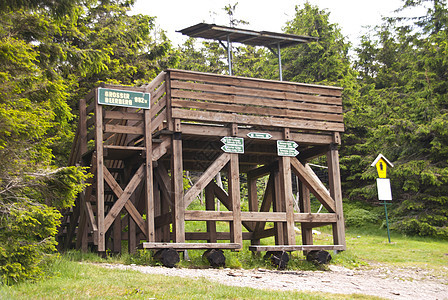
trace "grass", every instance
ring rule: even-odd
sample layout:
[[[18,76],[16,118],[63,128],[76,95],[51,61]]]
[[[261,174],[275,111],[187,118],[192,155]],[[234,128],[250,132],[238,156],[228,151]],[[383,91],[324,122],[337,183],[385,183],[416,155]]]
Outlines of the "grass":
[[[95,265],[79,262],[102,262],[132,264],[158,264],[151,257],[149,251],[141,251],[135,255],[123,254],[119,256],[111,256],[104,259],[92,253],[69,252],[59,257],[53,265],[52,277],[36,283],[23,283],[10,287],[0,287],[0,299],[113,299],[117,298],[134,299],[379,299],[374,297],[358,295],[341,295],[314,293],[266,291],[247,288],[228,287],[202,279],[188,279],[145,274],[127,270],[106,269]],[[435,239],[403,236],[392,232],[391,239],[392,243],[388,243],[386,230],[371,226],[364,228],[348,229],[346,233],[347,250],[333,255],[332,263],[350,268],[359,267],[374,267],[379,264],[400,268],[418,268],[434,270],[435,274],[448,279],[448,242]],[[244,250],[239,252],[225,251],[228,268],[273,268],[269,261],[265,261],[261,255],[255,257],[247,249],[249,241],[245,241]],[[306,261],[301,252],[294,252],[288,266],[289,270],[313,270],[322,269]],[[203,251],[189,251],[189,261],[182,260],[179,267],[208,267],[208,263],[204,262],[202,258]],[[314,236],[315,244],[332,244],[331,228],[322,227],[320,234]],[[261,243],[272,244],[274,240],[266,239]]]
[[[70,261],[67,257],[62,257],[55,262],[54,267],[55,275],[51,278],[35,283],[24,283],[11,287],[0,287],[0,298],[5,299],[379,299],[379,298],[357,295],[339,295],[319,293],[285,292],[260,290],[249,288],[230,287],[212,282],[205,279],[188,279],[158,275],[143,274],[137,271],[109,269],[94,265]]]

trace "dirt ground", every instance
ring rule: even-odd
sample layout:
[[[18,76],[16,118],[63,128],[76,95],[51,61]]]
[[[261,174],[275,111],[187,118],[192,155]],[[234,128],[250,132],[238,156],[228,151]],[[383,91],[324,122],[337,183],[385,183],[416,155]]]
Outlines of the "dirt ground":
[[[372,295],[388,299],[448,299],[448,280],[446,274],[437,274],[432,270],[428,270],[417,268],[395,268],[379,264],[372,264],[367,268],[351,270],[340,266],[330,265],[328,271],[281,271],[261,269],[248,270],[230,269],[196,269],[174,268],[111,264],[100,264],[104,267],[136,270],[143,273],[194,278],[204,277],[209,280],[232,286],[250,287],[259,289],[309,291],[316,291],[341,294],[359,294]],[[445,270],[448,272],[448,265]]]

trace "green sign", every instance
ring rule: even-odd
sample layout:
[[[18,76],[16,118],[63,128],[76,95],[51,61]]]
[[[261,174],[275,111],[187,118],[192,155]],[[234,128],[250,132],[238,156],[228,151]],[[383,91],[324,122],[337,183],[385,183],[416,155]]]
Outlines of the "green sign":
[[[277,143],[277,148],[294,149],[298,147],[298,144],[296,142],[292,141],[286,141],[278,140]]]
[[[224,144],[221,148],[224,152],[231,153],[235,153],[244,154],[244,139],[240,137],[223,137],[221,140]]]
[[[224,145],[220,148],[225,152],[230,153],[235,153],[244,154],[244,146],[242,145]]]
[[[250,138],[257,139],[271,139],[272,137],[272,135],[268,133],[256,132],[251,132],[246,135]]]
[[[137,108],[150,109],[150,93],[145,93],[132,91],[120,90],[104,88],[98,88],[98,104],[107,105],[129,107],[133,108]]]
[[[300,152],[295,149],[277,148],[277,152],[278,156],[289,156],[294,157],[298,155],[299,153]]]
[[[226,145],[232,145],[243,146],[244,144],[244,139],[240,137],[224,137],[220,140]]]
[[[278,140],[277,143],[277,152],[278,156],[289,156],[294,157],[298,155],[300,153],[294,148],[298,147],[298,144],[293,141],[286,141]]]

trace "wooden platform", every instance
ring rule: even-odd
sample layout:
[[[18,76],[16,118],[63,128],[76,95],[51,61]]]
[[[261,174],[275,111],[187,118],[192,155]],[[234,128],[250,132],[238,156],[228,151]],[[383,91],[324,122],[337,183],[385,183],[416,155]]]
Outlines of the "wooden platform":
[[[339,169],[338,149],[340,133],[344,131],[341,88],[315,85],[210,74],[178,70],[168,70],[158,75],[152,82],[139,88],[104,85],[80,100],[79,124],[72,150],[69,164],[86,166],[94,176],[89,181],[90,186],[77,199],[75,207],[65,213],[58,238],[61,248],[95,249],[99,252],[109,251],[120,252],[123,239],[127,242],[131,254],[144,241],[141,247],[155,249],[164,246],[176,249],[209,249],[218,246],[223,249],[242,249],[242,240],[251,240],[254,249],[268,249],[256,246],[261,239],[274,236],[276,248],[293,249],[324,248],[329,246],[313,245],[312,228],[331,224],[333,228],[334,250],[345,250],[345,237]],[[307,164],[312,158],[325,156],[329,180],[326,187]],[[244,150],[241,154],[223,151],[223,137],[243,139]],[[283,156],[278,154],[277,141],[295,142],[299,155]],[[138,94],[137,101],[144,102],[145,95],[150,94],[149,109],[128,107],[131,92]],[[186,221],[205,222],[206,232],[186,232]],[[292,174],[298,177],[299,207],[294,208]],[[311,194],[324,206],[324,213],[312,213],[310,198]],[[248,205],[242,208],[240,196],[242,180],[247,184]],[[190,189],[184,190],[185,171],[195,172],[195,178]],[[302,245],[296,245],[295,225],[301,227]],[[217,232],[217,222],[227,222],[228,231]],[[205,198],[201,207],[191,205],[201,194]],[[100,93],[111,92],[105,103],[99,103]],[[262,195],[257,194],[257,185],[261,178],[264,183]],[[219,173],[224,179],[224,186],[220,186],[215,179]],[[253,138],[254,133],[263,135],[270,138]]]

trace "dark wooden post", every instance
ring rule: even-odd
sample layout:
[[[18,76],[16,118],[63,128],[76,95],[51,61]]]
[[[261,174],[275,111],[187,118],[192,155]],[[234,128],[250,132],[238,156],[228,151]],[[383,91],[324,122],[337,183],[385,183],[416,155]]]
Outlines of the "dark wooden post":
[[[182,141],[180,132],[174,132],[172,140],[172,156],[171,169],[172,191],[172,201],[174,208],[173,224],[174,230],[174,234],[175,242],[180,243],[185,242],[185,206],[183,194],[183,178],[182,155]]]
[[[334,199],[335,203],[335,211],[337,218],[336,224],[333,224],[333,239],[335,245],[342,245],[346,248],[345,236],[345,232],[343,212],[342,194],[340,178],[339,161],[337,144],[331,144],[327,156],[328,170],[329,176],[330,196]]]
[[[228,171],[229,189],[229,195],[231,202],[231,207],[233,216],[233,220],[230,227],[231,229],[231,242],[240,244],[242,248],[242,225],[241,216],[240,193],[239,168],[238,154],[230,154],[230,159]]]
[[[213,188],[214,187],[210,184],[206,186],[205,191],[205,200],[206,210],[209,211],[215,211],[215,198]],[[216,231],[216,221],[207,221],[207,227],[208,237],[207,241],[210,243],[215,243],[217,242]]]
[[[98,235],[98,251],[103,253],[106,249],[105,239],[104,212],[104,175],[103,170],[104,166],[103,149],[103,107],[97,103],[98,95],[98,89],[96,89],[95,102],[95,148],[97,156],[96,160],[97,164],[96,171],[97,171],[96,182],[96,189],[97,211]]]
[[[291,168],[290,157],[279,157],[279,169],[280,201],[284,202],[283,207],[286,214],[286,222],[284,228],[284,232],[285,236],[284,238],[284,242],[289,245],[295,245],[294,217],[294,209],[292,195],[291,169]]]
[[[144,115],[145,128],[144,129],[145,151],[145,198],[146,218],[147,240],[149,242],[155,242],[155,230],[154,217],[155,219],[154,210],[154,204],[153,181],[152,152],[152,138],[151,115],[151,110],[145,110]]]

